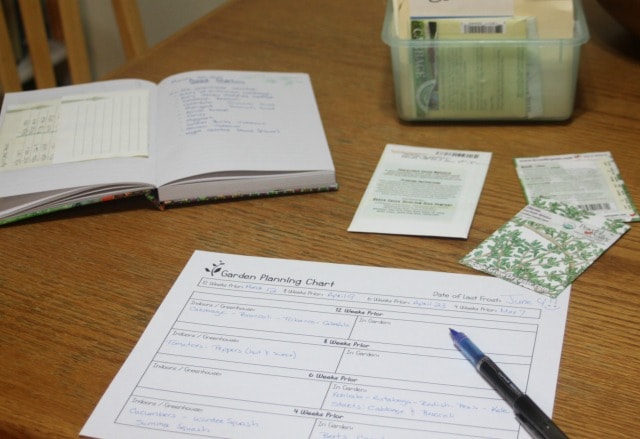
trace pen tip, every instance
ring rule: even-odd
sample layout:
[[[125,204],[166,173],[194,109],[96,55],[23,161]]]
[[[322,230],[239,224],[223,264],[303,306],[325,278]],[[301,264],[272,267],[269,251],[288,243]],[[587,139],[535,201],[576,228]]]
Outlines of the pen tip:
[[[458,333],[457,331],[451,328],[448,329],[450,329],[450,333],[452,336],[456,336]]]

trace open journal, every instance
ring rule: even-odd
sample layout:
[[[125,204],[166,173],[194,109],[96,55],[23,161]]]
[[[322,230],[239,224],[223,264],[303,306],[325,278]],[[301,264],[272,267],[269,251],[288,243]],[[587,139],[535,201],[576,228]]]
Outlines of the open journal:
[[[249,72],[242,71],[193,71],[170,76],[157,84],[139,79],[126,79],[6,94],[0,116],[0,224],[48,212],[135,194],[146,194],[161,206],[196,201],[337,189],[335,171],[309,77],[303,73]]]

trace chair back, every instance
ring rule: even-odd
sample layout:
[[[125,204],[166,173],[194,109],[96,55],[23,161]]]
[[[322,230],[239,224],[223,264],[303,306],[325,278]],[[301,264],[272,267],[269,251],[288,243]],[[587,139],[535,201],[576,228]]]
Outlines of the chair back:
[[[18,4],[27,47],[33,69],[33,76],[36,88],[49,88],[57,85],[45,20],[41,0],[18,0]],[[60,26],[71,80],[73,84],[92,81],[90,70],[86,39],[81,17],[78,0],[50,0],[46,3],[59,14]],[[133,0],[112,0],[113,9],[127,60],[135,58],[148,48],[137,3]],[[22,89],[6,15],[0,4],[0,85],[3,92],[18,91]]]

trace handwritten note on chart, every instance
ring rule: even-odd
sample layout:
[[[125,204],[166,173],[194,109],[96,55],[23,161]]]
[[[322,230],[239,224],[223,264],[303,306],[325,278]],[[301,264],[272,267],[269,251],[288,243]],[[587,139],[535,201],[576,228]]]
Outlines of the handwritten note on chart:
[[[0,129],[0,169],[16,169],[61,163],[117,157],[148,156],[149,108],[149,93],[147,89],[66,96],[61,99],[14,106],[8,109],[3,125]]]
[[[195,252],[141,338],[82,430],[82,435],[96,438],[155,437],[160,430],[177,436],[264,438],[444,438],[459,437],[526,438],[509,407],[473,370],[448,339],[449,327],[462,328],[483,346],[517,384],[528,391],[548,413],[552,409],[569,294],[553,300],[492,277],[340,265]]]

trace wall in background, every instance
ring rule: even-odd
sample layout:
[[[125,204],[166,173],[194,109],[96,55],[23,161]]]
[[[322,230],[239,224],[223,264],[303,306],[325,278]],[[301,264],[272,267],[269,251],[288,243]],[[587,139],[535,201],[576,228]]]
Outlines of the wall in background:
[[[81,0],[83,18],[87,32],[87,42],[92,64],[92,71],[94,78],[98,79],[125,62],[124,54],[120,40],[110,0]],[[156,44],[226,1],[227,0],[137,0],[138,2],[147,39],[150,46]]]

